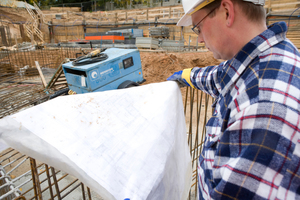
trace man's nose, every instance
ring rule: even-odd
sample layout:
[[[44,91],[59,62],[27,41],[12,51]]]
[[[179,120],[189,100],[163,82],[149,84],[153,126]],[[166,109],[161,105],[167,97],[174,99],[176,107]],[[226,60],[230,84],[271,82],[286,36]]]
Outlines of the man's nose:
[[[204,41],[202,35],[201,37],[201,32],[198,36],[198,43],[203,43]]]

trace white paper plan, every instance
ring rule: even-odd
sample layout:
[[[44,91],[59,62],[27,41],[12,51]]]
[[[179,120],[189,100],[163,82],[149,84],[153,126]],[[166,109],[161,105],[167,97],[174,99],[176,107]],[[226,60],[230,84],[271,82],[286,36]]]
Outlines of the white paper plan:
[[[191,160],[186,137],[186,129],[181,92],[177,84],[171,80],[166,82],[157,83],[125,89],[64,96],[56,98],[0,120],[0,140],[9,146],[27,155],[72,175],[77,178],[105,199],[113,199],[122,200],[126,198],[133,200],[157,199],[174,200],[187,198],[191,182]]]

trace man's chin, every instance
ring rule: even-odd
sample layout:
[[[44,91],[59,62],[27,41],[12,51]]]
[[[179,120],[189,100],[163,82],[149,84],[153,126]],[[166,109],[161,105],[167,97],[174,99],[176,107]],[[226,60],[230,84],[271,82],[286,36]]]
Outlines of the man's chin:
[[[213,51],[213,55],[215,59],[222,59],[220,55],[214,52]]]

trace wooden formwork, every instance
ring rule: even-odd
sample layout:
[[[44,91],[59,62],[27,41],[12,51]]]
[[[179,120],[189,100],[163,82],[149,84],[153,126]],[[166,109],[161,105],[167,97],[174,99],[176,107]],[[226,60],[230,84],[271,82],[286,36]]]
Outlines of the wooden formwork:
[[[177,40],[182,39],[185,41],[185,45],[191,45],[193,46],[198,45],[203,47],[203,45],[197,44],[197,36],[191,31],[190,27],[183,27],[183,28],[175,26],[178,20],[184,13],[182,6],[172,6],[168,7],[164,7],[140,9],[128,10],[100,11],[89,13],[77,13],[77,19],[76,23],[82,23],[83,21],[87,24],[91,24],[88,26],[81,25],[71,28],[56,28],[56,37],[58,41],[63,40],[84,39],[84,28],[86,32],[104,32],[110,29],[106,27],[126,26],[131,25],[139,25],[139,29],[143,29],[144,36],[149,37],[149,28],[154,27],[153,22],[163,23],[170,28],[170,39],[174,39]],[[287,37],[290,38],[295,45],[300,49],[300,25],[299,19],[295,20],[296,19],[289,20],[288,16],[291,15],[294,10],[299,7],[299,0],[286,0],[282,1],[278,0],[267,0],[264,6],[268,14],[268,25],[277,21],[285,21],[290,25]],[[53,20],[53,23],[58,25],[67,24],[74,24],[74,12],[67,11],[63,15],[65,19],[59,20]],[[173,21],[173,25],[169,25],[167,24]],[[282,15],[282,17],[278,17],[277,15]]]
[[[270,25],[276,22],[280,21],[284,21],[287,23],[288,27],[287,38],[291,40],[295,45],[298,48],[300,48],[300,21],[299,17],[300,9],[298,9],[300,6],[300,1],[298,0],[267,0],[266,3],[265,7],[267,12],[268,17],[267,18],[267,25]]]
[[[264,7],[268,10],[266,11],[273,13],[290,14],[297,8],[299,7],[300,3],[298,0],[266,0],[265,5]]]
[[[68,11],[79,12],[81,11],[81,8],[79,7],[51,7],[50,9],[51,11],[60,12]]]

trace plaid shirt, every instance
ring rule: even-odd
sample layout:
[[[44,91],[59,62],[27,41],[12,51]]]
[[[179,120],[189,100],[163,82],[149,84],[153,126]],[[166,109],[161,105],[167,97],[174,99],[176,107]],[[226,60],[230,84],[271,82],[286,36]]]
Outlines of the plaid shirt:
[[[283,21],[274,24],[261,34],[252,39],[233,59],[222,63],[218,66],[211,66],[204,68],[194,68],[191,73],[191,81],[195,87],[206,92],[216,99],[215,104],[215,110],[213,115],[206,125],[207,132],[203,150],[199,159],[198,168],[199,199],[300,199],[300,55],[297,49],[286,37],[287,26]]]

